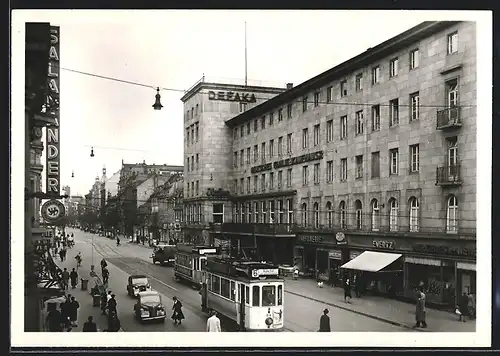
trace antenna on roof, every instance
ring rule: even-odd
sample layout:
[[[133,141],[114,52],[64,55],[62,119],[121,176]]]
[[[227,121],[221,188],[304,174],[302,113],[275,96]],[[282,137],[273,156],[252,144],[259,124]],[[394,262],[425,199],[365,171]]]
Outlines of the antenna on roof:
[[[245,44],[245,86],[247,86],[247,37],[246,24],[246,20],[245,23],[245,32],[244,30],[245,42],[244,40]]]

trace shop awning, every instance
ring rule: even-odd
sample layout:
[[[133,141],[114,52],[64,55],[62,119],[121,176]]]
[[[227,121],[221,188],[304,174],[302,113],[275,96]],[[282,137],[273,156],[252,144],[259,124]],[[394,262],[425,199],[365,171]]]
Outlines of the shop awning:
[[[358,270],[370,272],[378,272],[392,263],[402,256],[401,254],[365,251],[357,257],[341,266],[341,268],[348,269]]]

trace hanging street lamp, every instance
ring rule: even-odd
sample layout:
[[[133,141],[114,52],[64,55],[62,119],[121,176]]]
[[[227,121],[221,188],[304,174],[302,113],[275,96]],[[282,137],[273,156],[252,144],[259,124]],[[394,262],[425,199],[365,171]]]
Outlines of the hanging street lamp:
[[[153,110],[161,110],[161,109],[163,106],[160,101],[161,97],[161,96],[159,92],[160,90],[158,86],[157,88],[157,94],[155,96],[155,103],[151,106],[155,109]]]

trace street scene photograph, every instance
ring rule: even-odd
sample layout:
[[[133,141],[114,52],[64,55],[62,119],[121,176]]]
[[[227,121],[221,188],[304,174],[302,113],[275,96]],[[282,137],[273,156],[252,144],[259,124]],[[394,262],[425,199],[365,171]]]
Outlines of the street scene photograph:
[[[487,12],[361,11],[166,10],[150,11],[17,10],[12,12],[12,226],[11,245],[12,309],[23,312],[12,325],[13,340],[25,346],[298,346],[461,346],[487,346],[491,341],[491,237],[490,222],[491,180],[491,14]],[[24,212],[14,199],[24,191]]]

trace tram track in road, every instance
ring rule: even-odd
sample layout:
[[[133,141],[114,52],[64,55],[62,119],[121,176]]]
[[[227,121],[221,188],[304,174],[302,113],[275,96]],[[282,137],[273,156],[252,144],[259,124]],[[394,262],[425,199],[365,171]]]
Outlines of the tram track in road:
[[[147,262],[139,258],[124,255],[119,249],[119,247],[113,247],[107,244],[103,244],[93,243],[94,247],[97,253],[106,259],[108,263],[112,264],[116,267],[128,274],[142,274],[148,277],[149,281],[162,285],[160,292],[170,298],[175,295],[180,298],[184,306],[188,308],[193,313],[206,316],[206,314],[200,311],[201,307],[200,302],[200,298],[198,292],[191,288],[181,285],[177,289],[153,275],[151,269],[153,269],[160,274],[165,267],[154,265]],[[234,331],[229,329],[222,319],[221,322],[223,331]],[[300,331],[309,331],[304,329],[297,324],[291,323],[297,326]],[[293,332],[294,330],[284,327],[282,331]],[[197,297],[189,296],[188,292],[195,292]],[[108,249],[111,253],[106,252]],[[111,257],[110,255],[116,255]]]

